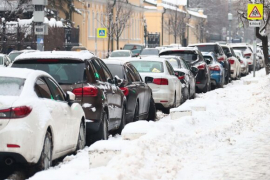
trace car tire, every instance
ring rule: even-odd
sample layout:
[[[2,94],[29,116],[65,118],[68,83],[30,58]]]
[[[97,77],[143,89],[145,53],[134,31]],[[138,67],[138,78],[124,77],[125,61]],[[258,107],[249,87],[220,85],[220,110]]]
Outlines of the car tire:
[[[117,133],[121,135],[122,131],[124,128],[126,124],[126,112],[125,107],[124,105],[122,113],[122,117],[120,125],[117,131]]]
[[[86,132],[85,127],[83,123],[84,122],[81,122],[80,127],[78,139],[76,150],[79,151],[77,150],[81,150],[85,147],[86,143]]]
[[[52,137],[50,133],[48,132],[47,131],[45,137],[43,147],[40,158],[37,164],[37,170],[40,171],[49,169],[52,164],[52,146],[53,148],[52,141]]]
[[[133,122],[135,122],[139,120],[139,103],[137,100],[136,103],[133,119]]]
[[[152,96],[151,95],[149,109],[148,113],[148,117],[147,120],[150,121],[150,120],[155,121],[156,119],[157,114],[156,116],[156,110],[155,103]]]
[[[105,110],[102,114],[102,120],[99,130],[97,134],[97,140],[107,140],[109,136],[108,125],[108,116]]]

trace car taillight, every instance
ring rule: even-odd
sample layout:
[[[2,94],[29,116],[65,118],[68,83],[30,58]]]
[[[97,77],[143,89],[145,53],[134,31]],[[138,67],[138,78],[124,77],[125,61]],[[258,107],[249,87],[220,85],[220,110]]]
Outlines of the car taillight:
[[[234,64],[234,60],[230,59],[231,60],[228,60],[230,64]]]
[[[19,107],[4,109],[0,110],[0,119],[10,119],[23,118],[27,116],[31,113],[32,109],[31,107],[25,106],[21,106]]]
[[[205,69],[206,64],[205,66],[205,64],[202,64],[197,67],[200,71],[201,70]]]
[[[249,62],[247,63],[250,65],[253,63]]]
[[[224,61],[225,60],[224,57],[220,57],[219,56],[218,61]]]
[[[246,54],[244,54],[244,57],[248,59],[250,58],[252,54],[250,53]]]
[[[162,78],[155,78],[154,80],[153,78],[153,83],[159,85],[168,85],[168,79]]]
[[[81,95],[86,96],[90,96],[94,97],[98,95],[98,89],[95,87],[91,87],[87,86],[87,87],[72,89],[74,90],[72,92],[77,96],[83,96]]]
[[[242,65],[244,63],[241,59],[240,62]]]
[[[178,76],[178,79],[181,80],[185,78],[185,76]]]
[[[129,93],[129,89],[125,87],[121,87],[120,89],[121,89],[125,96],[127,96]]]
[[[214,66],[209,68],[211,69],[209,70],[216,71],[220,71],[220,67],[218,66]]]

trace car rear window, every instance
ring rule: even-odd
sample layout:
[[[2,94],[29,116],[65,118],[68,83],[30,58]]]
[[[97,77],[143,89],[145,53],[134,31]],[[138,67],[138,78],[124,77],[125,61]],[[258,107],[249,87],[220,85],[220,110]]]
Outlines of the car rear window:
[[[17,53],[13,53],[9,54],[9,57],[12,62],[16,59],[15,58],[21,54],[23,53],[21,52],[15,52]]]
[[[130,53],[125,51],[119,51],[117,52],[112,52],[110,56],[111,57],[130,57]]]
[[[189,62],[193,62],[198,60],[199,59],[198,56],[195,51],[186,51],[182,50],[180,51],[169,51],[163,52],[159,55],[170,55],[179,56],[183,58],[185,60]]]
[[[41,70],[46,72],[52,76],[59,84],[74,84],[83,82],[86,78],[85,77],[85,65],[83,61],[69,60],[49,59],[39,59],[35,60],[25,60],[17,61],[13,63],[12,67],[23,68],[27,68],[37,70]]]
[[[142,55],[157,55],[158,57],[159,54],[159,50],[157,49],[144,49],[141,54]]]
[[[225,47],[222,47],[223,50],[226,55],[230,52],[229,48]]]
[[[110,71],[113,76],[113,78],[116,74],[119,78],[124,79],[123,68],[123,66],[121,65],[111,64],[107,64],[106,62],[106,64]]]
[[[174,68],[179,68],[179,64],[177,60],[173,58],[166,58],[172,66]]]
[[[20,78],[6,77],[0,77],[0,95],[3,96],[19,96],[21,93],[23,89],[24,85],[25,79]]]
[[[133,64],[138,71],[138,72],[145,73],[163,73],[164,71],[163,64],[162,62],[154,61],[149,61],[145,60],[143,61],[132,61],[129,63]]]
[[[196,47],[202,52],[216,52],[216,50],[215,45],[197,45]]]

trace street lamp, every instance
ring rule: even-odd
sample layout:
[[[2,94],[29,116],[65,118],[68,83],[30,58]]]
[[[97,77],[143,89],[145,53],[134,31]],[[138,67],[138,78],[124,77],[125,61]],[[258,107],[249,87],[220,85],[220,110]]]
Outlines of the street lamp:
[[[146,40],[147,36],[147,26],[146,19],[144,19],[144,38],[146,48],[147,46],[147,42]]]
[[[232,41],[231,28],[232,18],[233,20],[233,15],[230,13],[228,13],[229,27],[229,43],[233,42]]]

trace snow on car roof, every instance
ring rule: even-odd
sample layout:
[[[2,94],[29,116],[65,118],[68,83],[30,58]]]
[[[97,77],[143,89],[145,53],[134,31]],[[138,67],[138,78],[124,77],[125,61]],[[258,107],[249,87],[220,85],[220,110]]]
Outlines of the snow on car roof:
[[[24,68],[1,68],[0,75],[2,77],[10,77],[26,79],[29,77],[35,76],[44,75],[51,77],[49,74],[43,71],[37,70],[28,69]]]
[[[127,62],[129,61],[125,59],[125,60],[118,59],[120,60],[116,59],[112,59],[114,60],[108,59],[102,59],[105,63],[106,64],[111,64],[122,65],[126,63]]]
[[[43,52],[35,52],[22,54],[15,59],[15,61],[29,59],[58,59],[75,60],[80,60],[85,61],[83,60],[89,59],[95,55],[92,54],[88,51],[82,51],[78,52],[74,51],[45,51]]]
[[[198,49],[195,47],[184,47],[174,48],[176,47],[172,48],[162,49],[160,52],[160,54],[164,52],[171,51],[178,51],[176,50],[180,51],[184,51],[182,50],[189,51],[193,51]]]
[[[220,43],[212,42],[214,43],[202,43],[192,44],[188,45],[188,47],[193,46],[206,45],[216,45]]]
[[[166,58],[154,56],[149,56],[149,57],[135,58],[130,59],[128,60],[129,62],[134,61],[154,61],[163,62],[167,59]]]
[[[3,56],[5,56],[5,54],[2,54],[0,53],[1,58]]]

